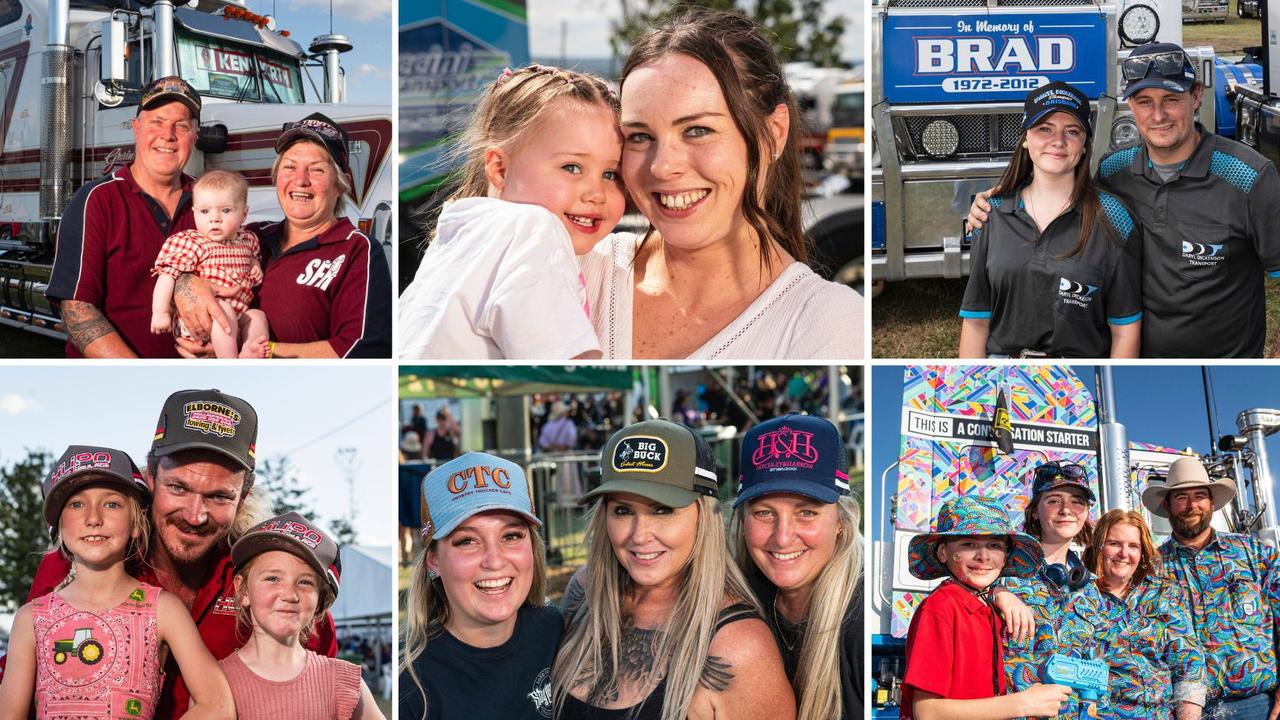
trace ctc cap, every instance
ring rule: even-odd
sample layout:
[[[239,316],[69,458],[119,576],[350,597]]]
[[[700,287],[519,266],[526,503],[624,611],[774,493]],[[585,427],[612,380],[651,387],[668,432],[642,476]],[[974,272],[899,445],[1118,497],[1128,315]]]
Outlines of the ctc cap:
[[[321,576],[325,578],[335,598],[339,590],[341,567],[340,551],[336,543],[318,527],[296,512],[290,512],[272,518],[254,526],[231,547],[231,560],[238,570],[259,554],[274,550],[290,553],[305,562]]]
[[[849,461],[847,449],[836,427],[824,418],[790,413],[784,417],[767,420],[751,427],[745,435],[741,447],[738,495],[734,503],[735,508],[756,497],[774,493],[792,493],[830,504],[849,492],[848,471]]]
[[[254,470],[256,459],[257,414],[253,407],[242,399],[223,393],[216,389],[203,390],[185,390],[173,393],[166,400],[158,420],[151,450],[156,457],[164,457],[187,449],[200,449],[211,450],[231,459],[250,472]]]
[[[44,516],[49,526],[56,527],[62,510],[68,498],[81,488],[91,484],[108,485],[136,495],[145,507],[150,502],[151,494],[137,466],[125,452],[108,447],[81,445],[72,445],[66,449],[46,478],[42,486]]]
[[[202,104],[201,96],[192,86],[180,77],[176,76],[166,76],[154,80],[143,88],[138,108],[139,113],[143,110],[150,110],[163,104],[175,101],[180,102],[189,109],[193,117],[198,120],[201,112]]]
[[[1138,91],[1149,88],[1158,88],[1177,93],[1188,93],[1196,83],[1194,68],[1182,47],[1171,43],[1151,42],[1133,49],[1121,65],[1123,77],[1126,83],[1121,100],[1127,100]]]
[[[579,505],[609,493],[631,493],[672,508],[687,507],[700,496],[716,497],[718,493],[716,463],[710,447],[701,436],[686,426],[663,419],[655,419],[632,424],[616,432],[604,446],[601,457],[602,485],[579,498]]]
[[[542,526],[533,508],[532,492],[523,469],[515,463],[486,453],[470,452],[435,468],[424,478],[421,488],[422,537],[427,541],[443,539],[468,518],[478,513],[493,510],[504,510],[516,513],[535,526]]]
[[[326,115],[316,112],[299,121],[284,123],[281,134],[275,145],[275,152],[279,154],[296,142],[302,140],[309,140],[321,144],[344,173],[350,173],[348,162],[348,136],[342,128]]]
[[[1023,129],[1030,129],[1054,112],[1066,112],[1076,118],[1082,125],[1087,136],[1092,134],[1089,100],[1083,92],[1064,82],[1056,81],[1042,86],[1028,93],[1024,101]]]

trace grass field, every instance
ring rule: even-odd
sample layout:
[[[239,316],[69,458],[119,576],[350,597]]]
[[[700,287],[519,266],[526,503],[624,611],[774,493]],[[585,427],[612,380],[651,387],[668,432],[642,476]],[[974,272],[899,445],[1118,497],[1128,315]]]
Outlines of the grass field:
[[[882,294],[873,300],[873,358],[955,358],[958,348],[960,324],[957,314],[964,292],[966,280],[921,280],[887,284]],[[1274,348],[1277,330],[1280,325],[1280,280],[1266,280],[1267,308],[1267,352]],[[1221,309],[1225,313],[1230,313],[1230,309]]]
[[[1230,0],[1226,23],[1203,23],[1183,24],[1183,46],[1212,46],[1218,56],[1228,56],[1239,55],[1244,47],[1262,45],[1262,33],[1260,20],[1253,18],[1244,19],[1237,16],[1236,0]]]

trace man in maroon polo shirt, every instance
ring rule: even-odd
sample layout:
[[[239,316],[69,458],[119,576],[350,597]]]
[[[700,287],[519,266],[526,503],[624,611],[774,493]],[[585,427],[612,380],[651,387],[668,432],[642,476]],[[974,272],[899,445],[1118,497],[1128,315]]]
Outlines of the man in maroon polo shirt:
[[[166,399],[147,460],[149,485],[152,492],[150,514],[153,529],[146,564],[128,569],[135,578],[175,594],[188,605],[201,637],[212,654],[220,660],[242,646],[247,636],[237,631],[230,532],[234,523],[245,529],[271,516],[270,508],[245,498],[253,487],[257,422],[256,410],[242,399],[213,390],[183,390]],[[165,684],[155,717],[159,720],[181,717],[189,705],[189,692],[171,655],[165,667]],[[50,593],[66,576],[71,566],[56,550],[43,556],[27,600]],[[332,618],[328,613],[305,644],[308,649],[333,657],[338,650]]]
[[[181,78],[172,76],[155,80],[143,89],[137,115],[132,122],[135,144],[134,162],[79,188],[70,201],[59,224],[55,257],[47,297],[59,305],[68,336],[67,357],[178,357],[172,336],[150,333],[150,300],[156,279],[149,272],[165,238],[174,232],[195,228],[190,199],[191,178],[182,173],[198,136],[201,96]]]

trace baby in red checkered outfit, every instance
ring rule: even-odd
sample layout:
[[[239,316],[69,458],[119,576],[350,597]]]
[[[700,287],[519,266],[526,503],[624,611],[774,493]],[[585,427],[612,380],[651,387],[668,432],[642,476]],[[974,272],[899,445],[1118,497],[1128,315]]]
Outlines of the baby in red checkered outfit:
[[[269,339],[267,318],[261,310],[249,308],[255,287],[263,281],[260,263],[259,241],[254,232],[240,228],[247,215],[248,183],[240,174],[216,169],[205,174],[194,183],[192,193],[196,230],[181,231],[167,238],[151,271],[158,278],[153,296],[151,330],[155,334],[173,331],[171,308],[176,279],[180,273],[194,272],[209,281],[227,317],[235,320],[232,334],[226,333],[216,321],[212,326],[211,343],[218,358],[266,358]]]

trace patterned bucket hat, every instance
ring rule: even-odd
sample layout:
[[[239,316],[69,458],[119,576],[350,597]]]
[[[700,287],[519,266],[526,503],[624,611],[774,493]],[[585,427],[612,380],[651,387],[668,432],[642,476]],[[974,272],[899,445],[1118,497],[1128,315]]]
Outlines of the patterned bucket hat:
[[[969,496],[946,502],[938,512],[937,531],[914,536],[909,544],[909,569],[912,575],[921,579],[930,580],[949,576],[949,570],[936,556],[936,547],[950,538],[961,536],[1004,536],[1012,543],[1000,577],[1032,578],[1043,559],[1043,551],[1038,541],[1030,535],[1015,531],[1002,504],[990,497]]]

